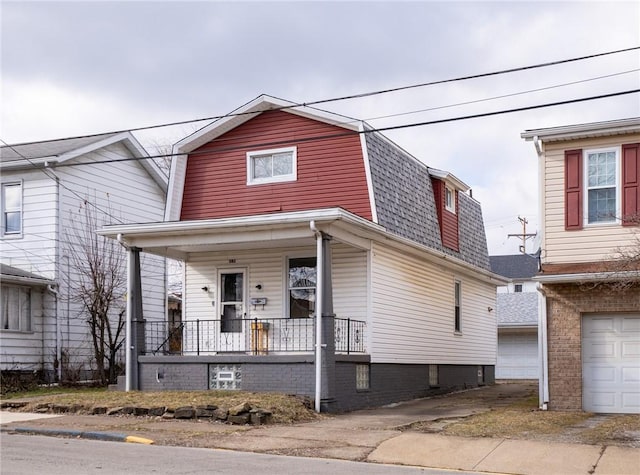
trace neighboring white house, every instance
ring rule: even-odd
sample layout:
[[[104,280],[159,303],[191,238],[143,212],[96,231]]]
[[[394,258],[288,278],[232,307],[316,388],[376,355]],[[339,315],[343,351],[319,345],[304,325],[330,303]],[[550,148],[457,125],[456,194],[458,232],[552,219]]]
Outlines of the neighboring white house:
[[[47,380],[72,376],[65,371],[84,376],[93,368],[91,344],[84,315],[72,289],[76,271],[70,256],[70,238],[74,230],[87,226],[83,211],[89,208],[97,224],[153,221],[163,218],[167,183],[163,174],[132,134],[124,132],[13,145],[0,148],[0,207],[1,217],[0,242],[2,269],[2,326],[0,330],[0,370],[41,372]],[[164,258],[148,256],[143,263],[142,273],[147,276],[144,291],[144,309],[146,318],[164,319],[166,311],[165,272]]]
[[[538,271],[538,258],[525,254],[516,255],[490,256],[491,271],[509,279],[508,285],[497,287],[497,296],[496,309],[498,324],[498,354],[496,368],[496,379],[539,379],[538,350],[538,299],[537,284],[531,279]]]

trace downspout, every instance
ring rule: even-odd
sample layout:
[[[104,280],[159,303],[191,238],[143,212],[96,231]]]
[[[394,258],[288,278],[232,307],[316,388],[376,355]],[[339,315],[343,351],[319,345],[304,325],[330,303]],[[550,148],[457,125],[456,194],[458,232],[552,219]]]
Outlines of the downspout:
[[[538,297],[538,350],[540,357],[540,370],[541,372],[539,380],[539,408],[543,410],[548,410],[549,394],[548,371],[548,362],[547,327],[547,295],[541,283],[537,283]]]
[[[310,223],[310,229],[315,233],[317,247],[316,256],[317,280],[315,313],[316,315],[316,334],[315,357],[315,411],[319,413],[321,409],[322,379],[322,321],[323,281],[323,275],[322,234],[315,225],[315,221],[313,219]]]
[[[47,291],[54,295],[55,308],[54,315],[55,313],[56,345],[56,357],[57,365],[56,369],[57,377],[57,381],[60,382],[62,378],[61,351],[61,328],[59,324],[58,313],[58,304],[59,294],[57,290],[54,285],[49,284],[47,287]],[[44,335],[43,337],[43,345],[44,343]]]
[[[62,200],[60,180],[57,176],[56,181],[56,192],[57,196],[56,211],[56,217],[57,229],[56,233],[58,241],[56,245],[56,250],[54,275],[54,279],[59,285],[62,281],[61,276],[62,262],[61,264],[62,253]],[[62,378],[62,330],[59,312],[60,307],[59,300],[60,296],[57,290],[51,286],[46,287],[55,295],[55,311],[54,315],[55,319],[56,345],[56,358],[57,366],[55,369],[57,376],[57,382],[61,382]],[[69,277],[67,272],[67,289],[69,286]],[[43,329],[43,342],[44,344],[45,333]]]
[[[127,287],[126,310],[125,335],[125,391],[132,391],[132,378],[133,374],[132,367],[132,361],[131,348],[132,344],[131,337],[131,297],[131,253],[127,251]],[[117,241],[126,249],[128,249],[124,241],[122,234],[117,234]]]
[[[539,407],[543,410],[548,410],[549,394],[548,369],[548,352],[547,329],[547,295],[541,283],[537,283],[538,297],[538,350],[540,357],[539,398]],[[533,142],[538,156],[539,204],[539,211],[543,213],[545,201],[544,156],[543,145],[538,136],[533,136]],[[539,224],[541,239],[540,246],[544,248],[545,228],[545,223],[544,216],[540,216]]]

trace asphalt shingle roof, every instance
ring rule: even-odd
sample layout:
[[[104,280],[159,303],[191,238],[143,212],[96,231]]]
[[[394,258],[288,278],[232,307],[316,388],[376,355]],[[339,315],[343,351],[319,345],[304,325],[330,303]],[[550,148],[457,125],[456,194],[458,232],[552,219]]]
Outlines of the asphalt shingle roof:
[[[43,157],[56,157],[77,149],[105,139],[118,133],[107,133],[87,137],[71,138],[9,145],[0,147],[0,161],[4,162],[38,158]]]
[[[10,280],[13,278],[24,280],[45,281],[51,280],[45,277],[35,274],[4,264],[0,263],[0,275],[3,280]]]
[[[518,254],[516,255],[490,256],[491,270],[495,273],[511,279],[519,279],[528,280],[538,273],[538,257],[525,254]]]
[[[497,293],[497,318],[499,326],[508,326],[537,325],[538,317],[538,296],[537,292],[520,292],[516,293]]]
[[[378,222],[389,231],[449,255],[457,257],[468,263],[486,270],[490,269],[481,209],[480,204],[464,193],[459,193],[459,253],[442,245],[432,182],[427,166],[377,133],[367,133],[366,137],[367,151],[369,159]]]

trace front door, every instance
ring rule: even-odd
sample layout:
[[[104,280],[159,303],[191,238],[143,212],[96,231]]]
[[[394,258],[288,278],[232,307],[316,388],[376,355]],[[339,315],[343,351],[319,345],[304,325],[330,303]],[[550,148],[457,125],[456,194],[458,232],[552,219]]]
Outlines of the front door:
[[[246,317],[245,304],[245,271],[234,269],[221,271],[219,276],[220,300],[220,351],[245,351],[244,326],[244,318]]]

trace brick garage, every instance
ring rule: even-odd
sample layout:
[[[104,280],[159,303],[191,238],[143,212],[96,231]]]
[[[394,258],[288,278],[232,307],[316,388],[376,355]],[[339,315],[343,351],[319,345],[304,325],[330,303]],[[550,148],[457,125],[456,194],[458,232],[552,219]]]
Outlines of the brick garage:
[[[543,289],[547,297],[547,327],[549,398],[549,410],[582,410],[582,334],[581,330],[583,314],[640,312],[640,284],[621,290],[610,285],[589,283],[587,284],[544,284]]]

